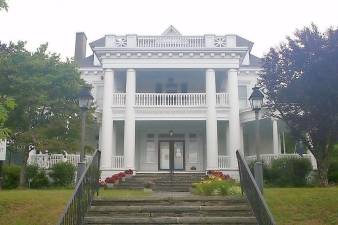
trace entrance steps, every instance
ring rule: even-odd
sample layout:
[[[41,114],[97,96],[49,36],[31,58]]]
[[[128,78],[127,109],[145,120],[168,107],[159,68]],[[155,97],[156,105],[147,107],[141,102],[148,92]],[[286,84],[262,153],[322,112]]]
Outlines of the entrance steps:
[[[205,197],[199,196],[179,197],[157,197],[153,196],[140,199],[131,199],[125,200],[121,199],[109,200],[94,200],[85,217],[85,225],[132,224],[138,225],[143,224],[168,224],[189,224],[200,225],[204,224],[221,225],[225,224],[230,225],[252,225],[257,224],[256,220],[252,213],[251,209],[245,198],[239,197]]]
[[[168,173],[138,173],[134,176],[129,178],[115,186],[116,188],[121,189],[143,189],[145,183],[150,182],[154,183],[153,190],[158,191],[166,191],[183,192],[187,192],[190,190],[192,183],[199,182],[204,175],[205,177],[205,173],[176,173],[172,174]]]

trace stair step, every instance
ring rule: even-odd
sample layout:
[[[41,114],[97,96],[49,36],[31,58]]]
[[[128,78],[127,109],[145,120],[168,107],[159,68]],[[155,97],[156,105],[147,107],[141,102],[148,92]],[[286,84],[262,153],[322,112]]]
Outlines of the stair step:
[[[139,217],[131,217],[127,218],[123,217],[108,217],[110,216],[91,217],[87,216],[85,219],[85,224],[214,224],[212,225],[221,224],[257,224],[256,219],[253,217],[195,217]]]

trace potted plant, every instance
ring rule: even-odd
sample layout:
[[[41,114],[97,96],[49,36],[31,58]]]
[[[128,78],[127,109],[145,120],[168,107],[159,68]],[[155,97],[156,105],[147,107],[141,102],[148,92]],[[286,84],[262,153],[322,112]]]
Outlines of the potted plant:
[[[107,177],[104,182],[105,183],[105,187],[109,189],[113,188],[114,186],[114,181],[115,183],[113,176],[109,177]]]
[[[151,181],[147,181],[144,185],[144,192],[151,193],[154,185],[155,184]]]

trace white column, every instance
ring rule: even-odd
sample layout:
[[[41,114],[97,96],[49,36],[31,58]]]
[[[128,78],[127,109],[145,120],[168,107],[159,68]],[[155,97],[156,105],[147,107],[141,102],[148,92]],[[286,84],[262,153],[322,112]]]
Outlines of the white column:
[[[244,130],[243,125],[244,124],[240,124],[240,151],[244,156],[244,136],[243,131],[244,133],[243,128]]]
[[[215,70],[211,69],[207,69],[206,72],[206,90],[207,110],[206,131],[207,153],[207,170],[213,170],[218,169],[218,150],[217,129],[216,106],[216,91],[215,74]]]
[[[241,145],[240,144],[240,129],[239,110],[239,106],[238,85],[238,76],[237,78],[238,73],[236,69],[229,69],[228,74],[228,81],[229,103],[230,108],[229,117],[229,151],[231,158],[232,156],[231,167],[233,168],[237,168],[238,166],[236,156],[236,150],[240,150]]]
[[[111,99],[113,91],[114,83],[114,71],[111,69],[105,69],[104,76],[104,86],[102,114],[102,131],[101,138],[102,136],[101,164],[101,168],[104,169],[111,169],[111,165],[113,149],[113,125],[112,112]]]
[[[273,152],[274,154],[278,154],[279,153],[278,146],[279,148],[278,143],[278,126],[277,121],[276,119],[272,119],[273,135]]]
[[[126,106],[124,126],[124,158],[125,168],[128,169],[135,170],[135,119],[134,106],[135,102],[136,80],[136,73],[134,69],[128,69],[127,71],[126,82]]]

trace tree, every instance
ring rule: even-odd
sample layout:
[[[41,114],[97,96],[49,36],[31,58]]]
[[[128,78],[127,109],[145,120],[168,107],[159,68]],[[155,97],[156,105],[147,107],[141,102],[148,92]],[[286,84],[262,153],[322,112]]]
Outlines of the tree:
[[[318,167],[318,171],[321,185],[325,186],[329,183],[327,178],[329,154],[333,149],[338,137],[338,67],[338,30],[330,28],[325,33],[321,33],[313,23],[310,28],[309,26],[295,32],[295,38],[288,37],[286,42],[281,44],[278,48],[271,48],[264,60],[263,71],[260,76],[260,82],[263,87],[268,100],[267,104],[270,109],[270,114],[286,122],[294,136],[298,139],[302,140],[307,148],[312,152],[316,159]]]
[[[8,5],[6,1],[7,0],[0,0],[0,12],[3,8],[4,9],[7,11],[8,9]]]
[[[4,125],[9,115],[8,115],[10,111],[14,109],[15,105],[15,102],[13,98],[6,96],[0,96],[0,141],[7,138],[9,135],[10,130],[7,128]]]
[[[68,60],[64,62],[60,58],[56,53],[51,54],[47,52],[47,44],[42,45],[34,52],[26,51],[24,42],[19,42],[6,45],[0,43],[0,94],[5,94],[13,97],[16,102],[16,108],[10,113],[6,124],[12,131],[10,139],[12,148],[23,152],[23,159],[20,178],[20,183],[22,187],[25,183],[25,170],[29,153],[33,146],[40,150],[47,149],[51,152],[60,150],[75,151],[79,149],[78,138],[79,140],[79,108],[77,104],[77,98],[80,87],[84,84],[72,61]]]

